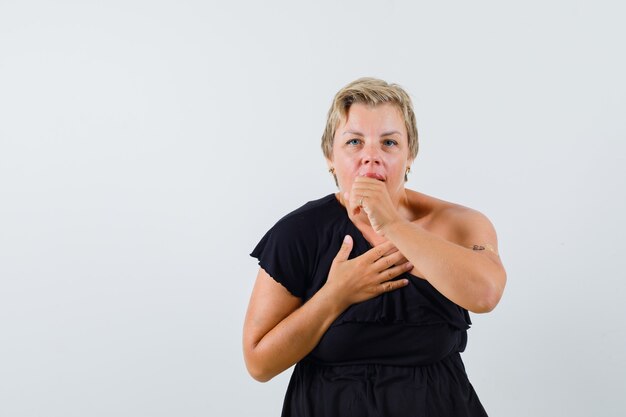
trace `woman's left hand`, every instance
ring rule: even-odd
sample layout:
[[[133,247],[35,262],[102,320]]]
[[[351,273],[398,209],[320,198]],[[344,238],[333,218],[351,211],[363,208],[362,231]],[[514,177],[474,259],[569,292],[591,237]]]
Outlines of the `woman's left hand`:
[[[372,178],[360,176],[356,178],[352,186],[351,191],[344,194],[344,198],[348,202],[351,215],[358,215],[362,209],[366,214],[372,227],[377,234],[384,236],[384,228],[388,225],[401,219],[397,211],[392,202],[384,182]]]

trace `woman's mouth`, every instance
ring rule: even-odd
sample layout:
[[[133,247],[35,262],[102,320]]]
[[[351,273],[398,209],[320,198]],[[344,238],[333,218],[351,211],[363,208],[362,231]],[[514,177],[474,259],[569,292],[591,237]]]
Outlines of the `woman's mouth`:
[[[368,172],[361,175],[363,176],[375,179],[381,181],[381,182],[385,182],[385,178],[383,175],[376,173],[372,172]]]

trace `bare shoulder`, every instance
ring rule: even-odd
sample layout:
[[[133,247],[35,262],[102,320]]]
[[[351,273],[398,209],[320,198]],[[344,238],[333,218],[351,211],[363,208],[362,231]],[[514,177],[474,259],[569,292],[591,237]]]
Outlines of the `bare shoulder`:
[[[477,210],[455,203],[450,202],[420,193],[407,190],[411,202],[420,206],[420,215],[418,221],[425,229],[447,240],[469,248],[482,247],[497,253],[497,238],[494,226],[484,214]]]

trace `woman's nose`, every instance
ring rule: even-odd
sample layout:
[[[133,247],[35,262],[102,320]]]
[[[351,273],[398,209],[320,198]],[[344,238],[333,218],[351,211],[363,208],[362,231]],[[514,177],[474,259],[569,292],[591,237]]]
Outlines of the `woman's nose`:
[[[364,158],[363,160],[363,164],[366,165],[379,165],[380,163],[380,159],[376,157],[371,157],[369,158]]]
[[[362,159],[362,163],[365,164],[369,164],[376,165],[381,163],[381,160],[380,155],[378,150],[373,148],[374,147],[369,147],[365,149],[364,150],[364,151]]]

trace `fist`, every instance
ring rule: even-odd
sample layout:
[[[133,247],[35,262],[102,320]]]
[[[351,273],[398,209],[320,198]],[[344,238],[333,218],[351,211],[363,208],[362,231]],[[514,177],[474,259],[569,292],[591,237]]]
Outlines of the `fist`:
[[[385,226],[399,219],[399,215],[393,204],[390,196],[384,182],[368,177],[357,177],[354,182],[350,191],[344,194],[344,199],[348,204],[348,209],[351,216],[359,215],[362,211],[366,214],[371,225],[375,232],[384,237],[383,231]]]

